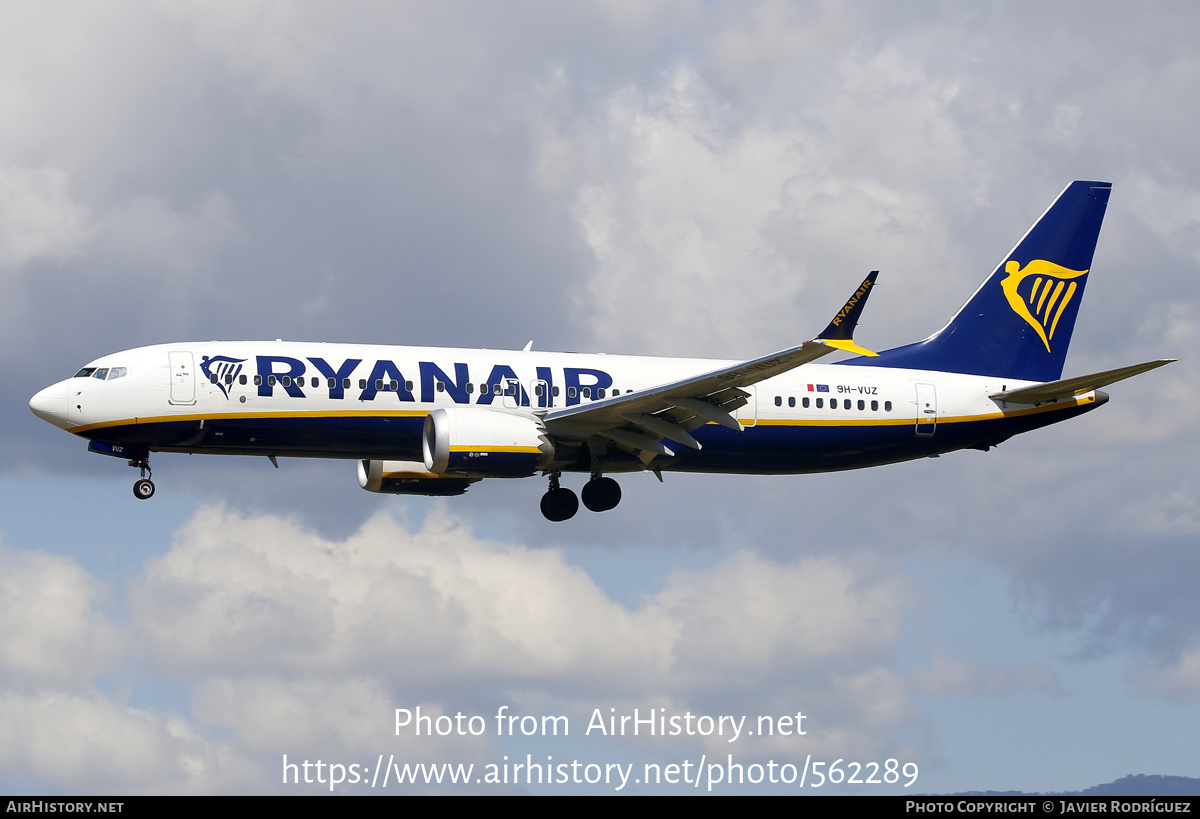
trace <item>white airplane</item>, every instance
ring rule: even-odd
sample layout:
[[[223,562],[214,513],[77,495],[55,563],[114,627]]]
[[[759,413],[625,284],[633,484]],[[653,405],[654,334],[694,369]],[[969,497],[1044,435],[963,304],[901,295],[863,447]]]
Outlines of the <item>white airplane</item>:
[[[866,277],[827,328],[814,339],[762,358],[741,362],[587,354],[510,351],[288,342],[167,343],[104,356],[31,398],[31,410],[46,421],[89,440],[89,450],[125,459],[142,472],[133,493],[142,500],[154,495],[148,456],[151,451],[267,456],[339,458],[356,460],[359,484],[370,492],[455,496],[483,478],[549,477],[540,510],[552,522],[574,516],[580,502],[573,491],[559,485],[562,472],[589,473],[581,499],[593,512],[613,509],[622,495],[612,473],[681,471],[750,474],[796,474],[875,466],[965,449],[987,450],[1014,435],[1092,411],[1109,398],[1099,388],[1167,363],[1159,360],[1076,378],[1059,379],[1110,191],[1108,183],[1076,181],[1063,192],[946,326],[925,340],[877,354],[856,345],[851,335],[875,281],[876,271]],[[811,363],[839,349],[857,356],[828,366]]]

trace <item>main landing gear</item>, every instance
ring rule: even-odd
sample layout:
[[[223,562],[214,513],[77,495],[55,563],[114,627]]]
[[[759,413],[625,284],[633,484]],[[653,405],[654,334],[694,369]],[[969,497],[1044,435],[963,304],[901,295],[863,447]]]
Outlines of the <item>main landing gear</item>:
[[[556,472],[550,474],[548,491],[543,495],[540,506],[543,515],[550,521],[559,522],[569,519],[575,515],[579,507],[579,499],[573,491],[560,485],[560,473]],[[619,485],[614,479],[603,477],[596,472],[582,490],[583,505],[590,510],[596,512],[611,510],[617,506],[621,498],[621,490]]]
[[[147,500],[153,496],[155,492],[155,486],[151,479],[152,472],[147,458],[139,460],[129,460],[128,465],[140,469],[141,478],[134,483],[133,490],[134,496],[140,500]]]

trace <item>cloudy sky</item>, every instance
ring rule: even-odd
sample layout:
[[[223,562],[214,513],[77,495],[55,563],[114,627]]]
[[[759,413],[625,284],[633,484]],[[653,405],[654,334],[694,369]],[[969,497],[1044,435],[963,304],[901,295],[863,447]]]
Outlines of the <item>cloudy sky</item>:
[[[321,790],[281,784],[282,760],[449,762],[679,763],[734,753],[737,762],[913,761],[922,792],[976,789],[1076,790],[1133,773],[1200,776],[1200,546],[1198,368],[1190,354],[1200,340],[1199,12],[1190,4],[646,2],[514,3],[5,3],[0,4],[0,358],[7,384],[0,410],[0,792],[261,793]],[[452,500],[375,496],[358,489],[353,463],[157,455],[153,501],[132,498],[133,472],[29,414],[27,397],[103,353],[166,341],[261,338],[545,349],[738,358],[767,353],[817,333],[865,270],[883,271],[858,339],[880,350],[937,330],[1068,181],[1109,180],[1115,186],[1065,374],[1080,374],[1168,356],[1181,362],[1114,387],[1104,409],[996,448],[863,472],[797,477],[625,476],[619,509],[551,525],[537,511],[542,479],[485,483]],[[806,715],[804,737],[585,738],[589,715],[637,709],[709,715]],[[483,737],[396,736],[395,708],[489,717]],[[568,715],[571,737],[496,737],[494,715],[504,705],[515,715]]]

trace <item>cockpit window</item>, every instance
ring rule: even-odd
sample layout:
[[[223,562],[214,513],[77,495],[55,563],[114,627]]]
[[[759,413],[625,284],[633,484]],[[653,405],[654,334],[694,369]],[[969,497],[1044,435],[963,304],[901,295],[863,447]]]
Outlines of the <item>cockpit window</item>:
[[[99,368],[93,373],[92,377],[101,380],[105,380],[109,372],[108,368]]]
[[[123,367],[114,367],[109,370],[108,376],[108,380],[113,380],[117,378],[124,377],[127,373],[127,368]]]
[[[75,378],[81,378],[90,376],[94,371],[95,373],[96,368],[85,368],[76,373]]]

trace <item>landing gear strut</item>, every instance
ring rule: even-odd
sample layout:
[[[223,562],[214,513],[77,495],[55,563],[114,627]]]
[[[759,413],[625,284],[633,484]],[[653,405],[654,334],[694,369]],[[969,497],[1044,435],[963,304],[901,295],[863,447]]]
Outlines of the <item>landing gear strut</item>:
[[[600,476],[599,473],[595,473],[582,490],[582,501],[586,508],[594,512],[608,511],[616,507],[621,499],[621,491],[620,486],[614,479]]]
[[[576,514],[579,504],[578,498],[572,490],[560,486],[559,480],[561,473],[554,472],[550,474],[548,491],[543,495],[540,506],[543,515],[552,522],[560,522],[571,518]]]
[[[131,460],[128,462],[130,466],[140,469],[141,478],[134,483],[133,492],[136,498],[140,500],[146,500],[152,497],[155,491],[155,487],[150,477],[153,475],[147,458],[139,460]]]

